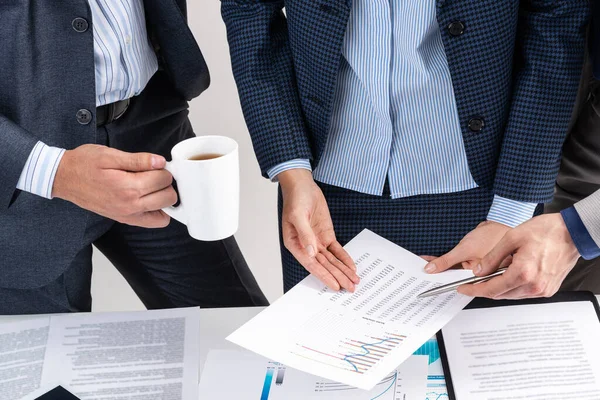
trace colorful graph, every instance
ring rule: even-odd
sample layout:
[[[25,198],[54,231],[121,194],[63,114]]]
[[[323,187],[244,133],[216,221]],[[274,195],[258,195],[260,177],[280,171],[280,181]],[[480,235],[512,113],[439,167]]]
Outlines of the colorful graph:
[[[267,366],[267,369],[263,385],[262,392],[260,400],[268,400],[270,395],[273,379],[275,375],[275,371],[277,371],[276,382],[276,386],[282,386],[285,374],[285,367],[279,363],[269,362]]]
[[[317,382],[315,386],[315,392],[323,392],[327,393],[336,392],[347,392],[360,391],[354,387],[343,384],[330,381],[325,382]],[[397,381],[398,377],[398,373],[396,372],[387,377],[376,386],[380,389],[373,389],[379,394],[375,394],[369,399],[372,400],[379,399],[391,390],[395,385]],[[382,385],[384,387],[382,392],[379,392]]]
[[[343,360],[347,362],[353,367],[356,372],[365,372],[370,367],[374,366],[380,359],[384,357],[395,347],[401,344],[402,340],[400,337],[393,337],[384,339],[372,338],[380,341],[373,343],[365,343],[353,340],[345,344],[351,347],[355,347],[361,350],[359,353],[345,355]]]
[[[435,338],[427,341],[424,345],[415,352],[414,355],[425,355],[429,356],[429,363],[430,365],[440,359],[440,354],[439,347]]]
[[[413,354],[418,355],[425,355],[429,356],[429,368],[428,372],[426,400],[448,400],[449,398],[446,385],[440,358],[440,353],[438,344],[436,339],[430,339],[420,348]]]
[[[354,399],[357,396],[362,399],[368,399],[364,395],[369,395],[368,400],[378,400],[389,399],[395,390],[396,385],[398,381],[398,372],[396,371],[383,379],[371,392],[366,393],[354,387],[347,385],[331,381],[316,381],[314,388],[314,399],[326,398],[342,396],[345,398],[349,396]],[[279,387],[283,387],[286,371],[286,367],[281,364],[273,362],[268,362],[260,400],[268,400],[280,391]]]
[[[406,337],[393,333],[386,333],[380,337],[366,336],[360,339],[352,338],[347,338],[339,342],[330,344],[326,350],[323,345],[319,346],[312,346],[304,344],[298,344],[298,349],[295,354],[314,361],[332,366],[361,374],[366,372],[389,354],[392,350],[401,345]]]

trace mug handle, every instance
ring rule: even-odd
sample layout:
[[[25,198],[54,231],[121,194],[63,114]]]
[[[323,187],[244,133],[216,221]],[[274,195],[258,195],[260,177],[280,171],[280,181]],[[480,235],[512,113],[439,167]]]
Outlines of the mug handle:
[[[187,225],[187,215],[184,209],[183,204],[181,201],[181,197],[179,197],[179,205],[176,207],[171,206],[161,210],[163,211],[172,218],[182,223]],[[177,180],[176,171],[175,167],[176,163],[175,161],[171,161],[166,163],[165,170],[169,171],[172,175],[175,180]]]

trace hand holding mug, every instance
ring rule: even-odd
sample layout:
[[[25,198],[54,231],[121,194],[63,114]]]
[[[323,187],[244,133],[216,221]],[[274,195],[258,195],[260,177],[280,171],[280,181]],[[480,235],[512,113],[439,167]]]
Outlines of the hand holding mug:
[[[162,156],[146,153],[129,153],[98,145],[87,144],[72,150],[66,151],[58,167],[53,186],[52,196],[66,200],[95,213],[125,224],[149,228],[159,228],[168,226],[170,219],[161,209],[177,203],[177,195],[172,186],[172,175],[164,169],[166,162]]]

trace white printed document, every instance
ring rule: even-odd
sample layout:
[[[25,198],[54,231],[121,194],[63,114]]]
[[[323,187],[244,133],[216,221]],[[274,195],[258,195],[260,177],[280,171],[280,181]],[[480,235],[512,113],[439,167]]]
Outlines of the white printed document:
[[[268,308],[231,335],[228,340],[270,359],[302,371],[366,390],[372,389],[465,307],[472,299],[456,292],[417,300],[417,295],[426,290],[472,276],[471,271],[455,270],[436,275],[428,275],[423,271],[426,261],[365,229],[345,247],[356,263],[361,281],[355,293],[333,292],[311,275]]]
[[[19,322],[0,323],[0,400],[32,399],[59,385],[63,386],[82,400],[105,399],[159,398],[178,400],[197,399],[197,388],[199,365],[199,308],[139,312],[78,314],[42,317]]]
[[[424,400],[448,400],[449,396],[447,390],[440,352],[436,338],[434,337],[429,340],[413,354],[418,355],[424,355],[428,357],[427,390]]]
[[[600,322],[591,301],[570,302],[499,307],[465,310],[442,330],[449,364],[451,378],[457,400],[507,400],[517,399],[540,400],[600,400]]]
[[[242,351],[213,350],[209,354],[203,370],[200,385],[200,400],[224,399],[247,400],[333,400],[337,399],[352,400],[424,400],[425,395],[429,356],[412,356],[396,370],[389,374],[370,391],[361,390],[354,387],[321,378],[289,368],[282,364],[274,362],[253,353]]]

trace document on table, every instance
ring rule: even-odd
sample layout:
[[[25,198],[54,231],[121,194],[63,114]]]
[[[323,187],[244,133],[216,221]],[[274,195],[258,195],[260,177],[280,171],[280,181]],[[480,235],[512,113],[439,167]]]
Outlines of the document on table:
[[[253,353],[242,351],[214,350],[209,353],[200,382],[200,399],[273,400],[332,400],[336,399],[353,400],[423,400],[425,396],[428,362],[428,356],[411,356],[400,367],[389,374],[370,391],[361,390],[347,385],[320,378],[310,374],[289,368],[282,364],[274,362]]]
[[[427,384],[427,388],[424,400],[448,400],[449,398],[439,349],[437,340],[434,336],[424,344],[413,354],[418,355],[424,355],[428,357]]]
[[[487,399],[502,400],[514,399],[547,400],[600,400],[600,324],[592,302],[572,302],[500,307],[465,310],[442,330],[450,369],[451,377],[457,400],[483,400]]]
[[[172,310],[120,313],[81,314],[42,317],[21,322],[0,324],[0,400],[30,399],[59,385],[65,387],[82,400],[154,397],[173,399],[197,399],[199,336],[199,315],[198,308]]]
[[[345,247],[356,263],[361,281],[355,293],[331,291],[314,277],[307,278],[268,308],[231,335],[228,340],[268,358],[302,371],[367,390],[371,389],[382,380],[466,306],[472,299],[455,292],[424,299],[416,299],[419,293],[446,283],[472,276],[470,271],[454,270],[438,275],[428,275],[423,270],[426,261],[365,229]]]

